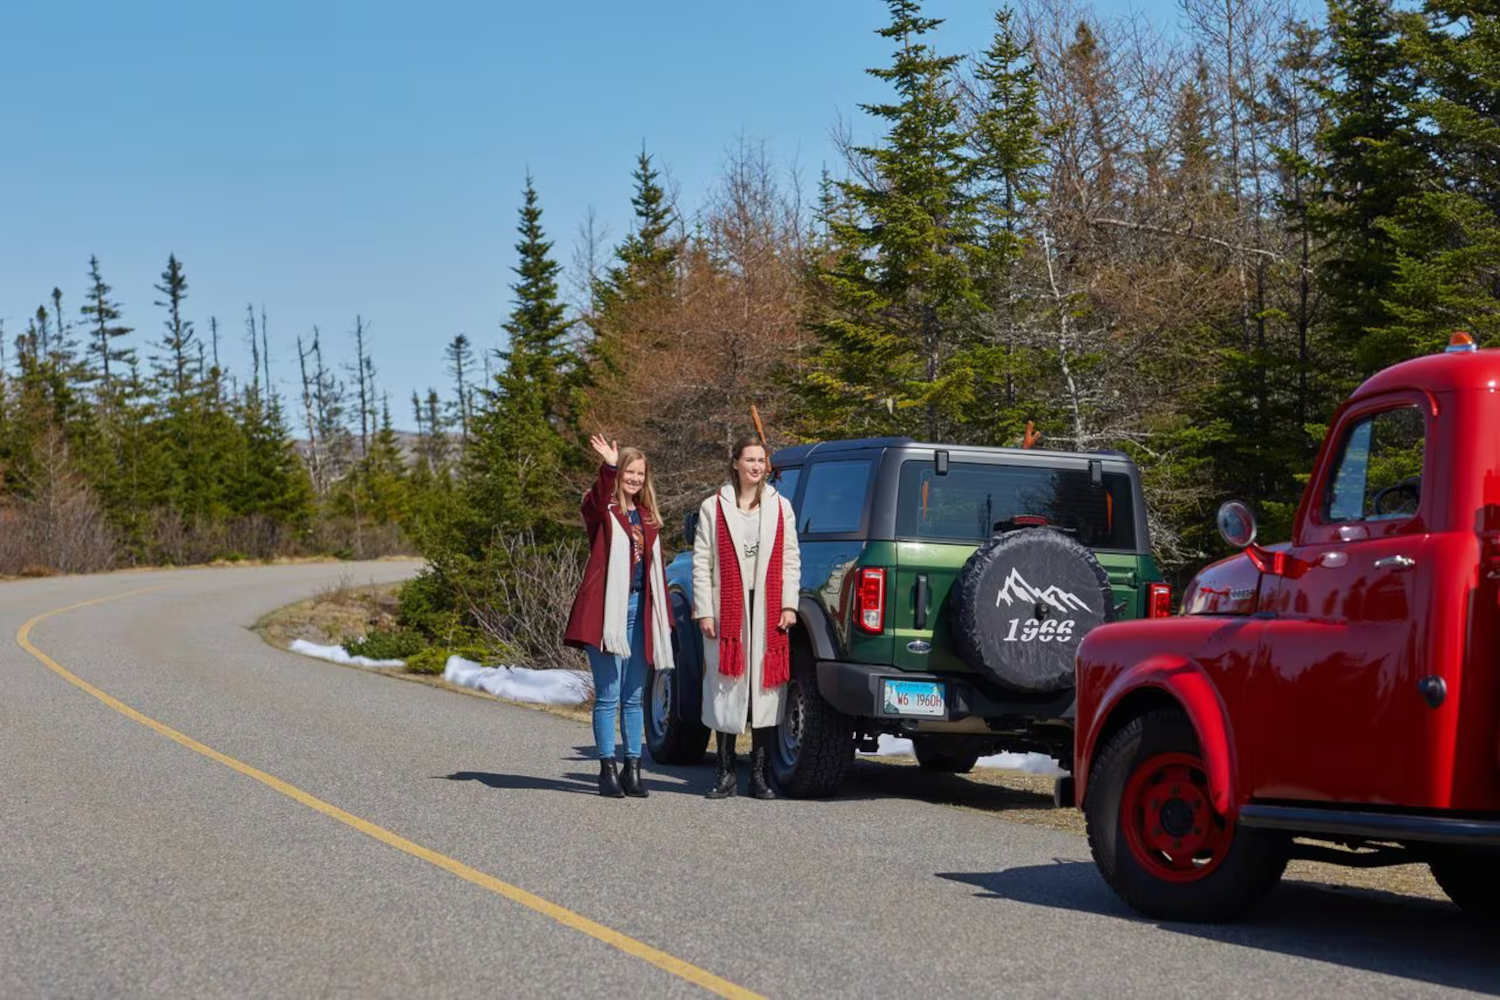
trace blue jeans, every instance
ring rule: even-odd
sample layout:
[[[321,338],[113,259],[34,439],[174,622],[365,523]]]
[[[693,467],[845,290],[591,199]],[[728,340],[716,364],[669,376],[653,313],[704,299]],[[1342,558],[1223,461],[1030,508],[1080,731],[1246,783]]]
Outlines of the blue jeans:
[[[599,759],[614,759],[616,749],[615,736],[616,718],[618,713],[627,757],[640,758],[643,738],[643,689],[646,676],[644,603],[641,592],[631,592],[627,612],[627,633],[631,650],[629,658],[605,652],[592,646],[586,647],[596,692],[592,718],[594,735]]]

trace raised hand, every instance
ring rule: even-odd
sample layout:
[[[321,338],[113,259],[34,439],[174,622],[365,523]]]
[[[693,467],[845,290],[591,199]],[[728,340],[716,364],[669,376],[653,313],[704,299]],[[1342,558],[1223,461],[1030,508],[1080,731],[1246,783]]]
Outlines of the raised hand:
[[[596,433],[590,437],[590,445],[604,463],[612,467],[618,465],[618,442],[608,440],[600,434]]]

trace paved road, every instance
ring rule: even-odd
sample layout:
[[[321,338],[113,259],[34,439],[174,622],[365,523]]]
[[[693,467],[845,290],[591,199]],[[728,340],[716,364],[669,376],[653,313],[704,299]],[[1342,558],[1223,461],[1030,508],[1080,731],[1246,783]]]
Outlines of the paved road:
[[[405,576],[412,564],[372,563],[125,574],[0,583],[0,996],[531,996],[705,996],[695,980],[769,996],[1293,996],[1430,997],[1500,990],[1494,935],[1439,902],[1286,884],[1251,923],[1219,928],[1159,924],[1131,916],[1098,879],[1080,837],[920,800],[907,789],[877,787],[887,768],[865,767],[844,798],[828,802],[703,801],[707,769],[650,769],[648,800],[604,801],[593,794],[588,728],[555,716],[303,659],[268,648],[247,628],[259,615],[352,573],[356,582]],[[140,588],[156,588],[51,615],[31,626],[27,641],[79,683],[70,682],[14,639],[34,615]]]

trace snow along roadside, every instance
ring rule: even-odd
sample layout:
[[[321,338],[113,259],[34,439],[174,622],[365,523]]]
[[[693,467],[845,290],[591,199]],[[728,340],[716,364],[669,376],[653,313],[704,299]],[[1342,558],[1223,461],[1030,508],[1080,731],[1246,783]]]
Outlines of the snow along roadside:
[[[592,677],[586,672],[562,669],[542,670],[507,666],[487,667],[457,656],[449,656],[442,676],[443,680],[454,685],[482,691],[503,699],[536,704],[571,706],[582,704],[593,697]],[[299,654],[347,665],[381,668],[398,668],[406,665],[399,659],[378,660],[349,654],[341,645],[325,646],[298,639],[290,643],[290,650]]]
[[[1059,767],[1057,761],[1046,755],[1038,753],[1019,753],[1003,752],[978,759],[976,767],[1014,770],[1045,776],[1061,776],[1067,773]],[[914,756],[914,748],[911,740],[882,733],[878,738],[879,746],[875,756]]]

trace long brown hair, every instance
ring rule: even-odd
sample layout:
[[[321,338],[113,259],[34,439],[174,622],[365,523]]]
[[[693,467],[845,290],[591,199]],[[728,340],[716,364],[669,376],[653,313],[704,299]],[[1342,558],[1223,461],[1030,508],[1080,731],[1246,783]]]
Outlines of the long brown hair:
[[[614,501],[623,511],[625,507],[625,496],[623,479],[626,468],[636,460],[641,460],[645,465],[645,475],[643,484],[635,500],[637,508],[641,510],[644,521],[659,529],[661,525],[650,464],[643,452],[637,448],[626,446],[619,449],[617,460],[617,473],[614,492]]]
[[[759,437],[753,434],[744,434],[734,441],[731,453],[729,467],[729,477],[738,497],[740,485],[738,474],[735,464],[742,455],[744,450],[751,446],[759,447],[766,451],[765,447]],[[757,485],[755,500],[757,506],[761,503],[765,485],[769,476],[769,451],[766,455],[767,468],[765,473]]]

